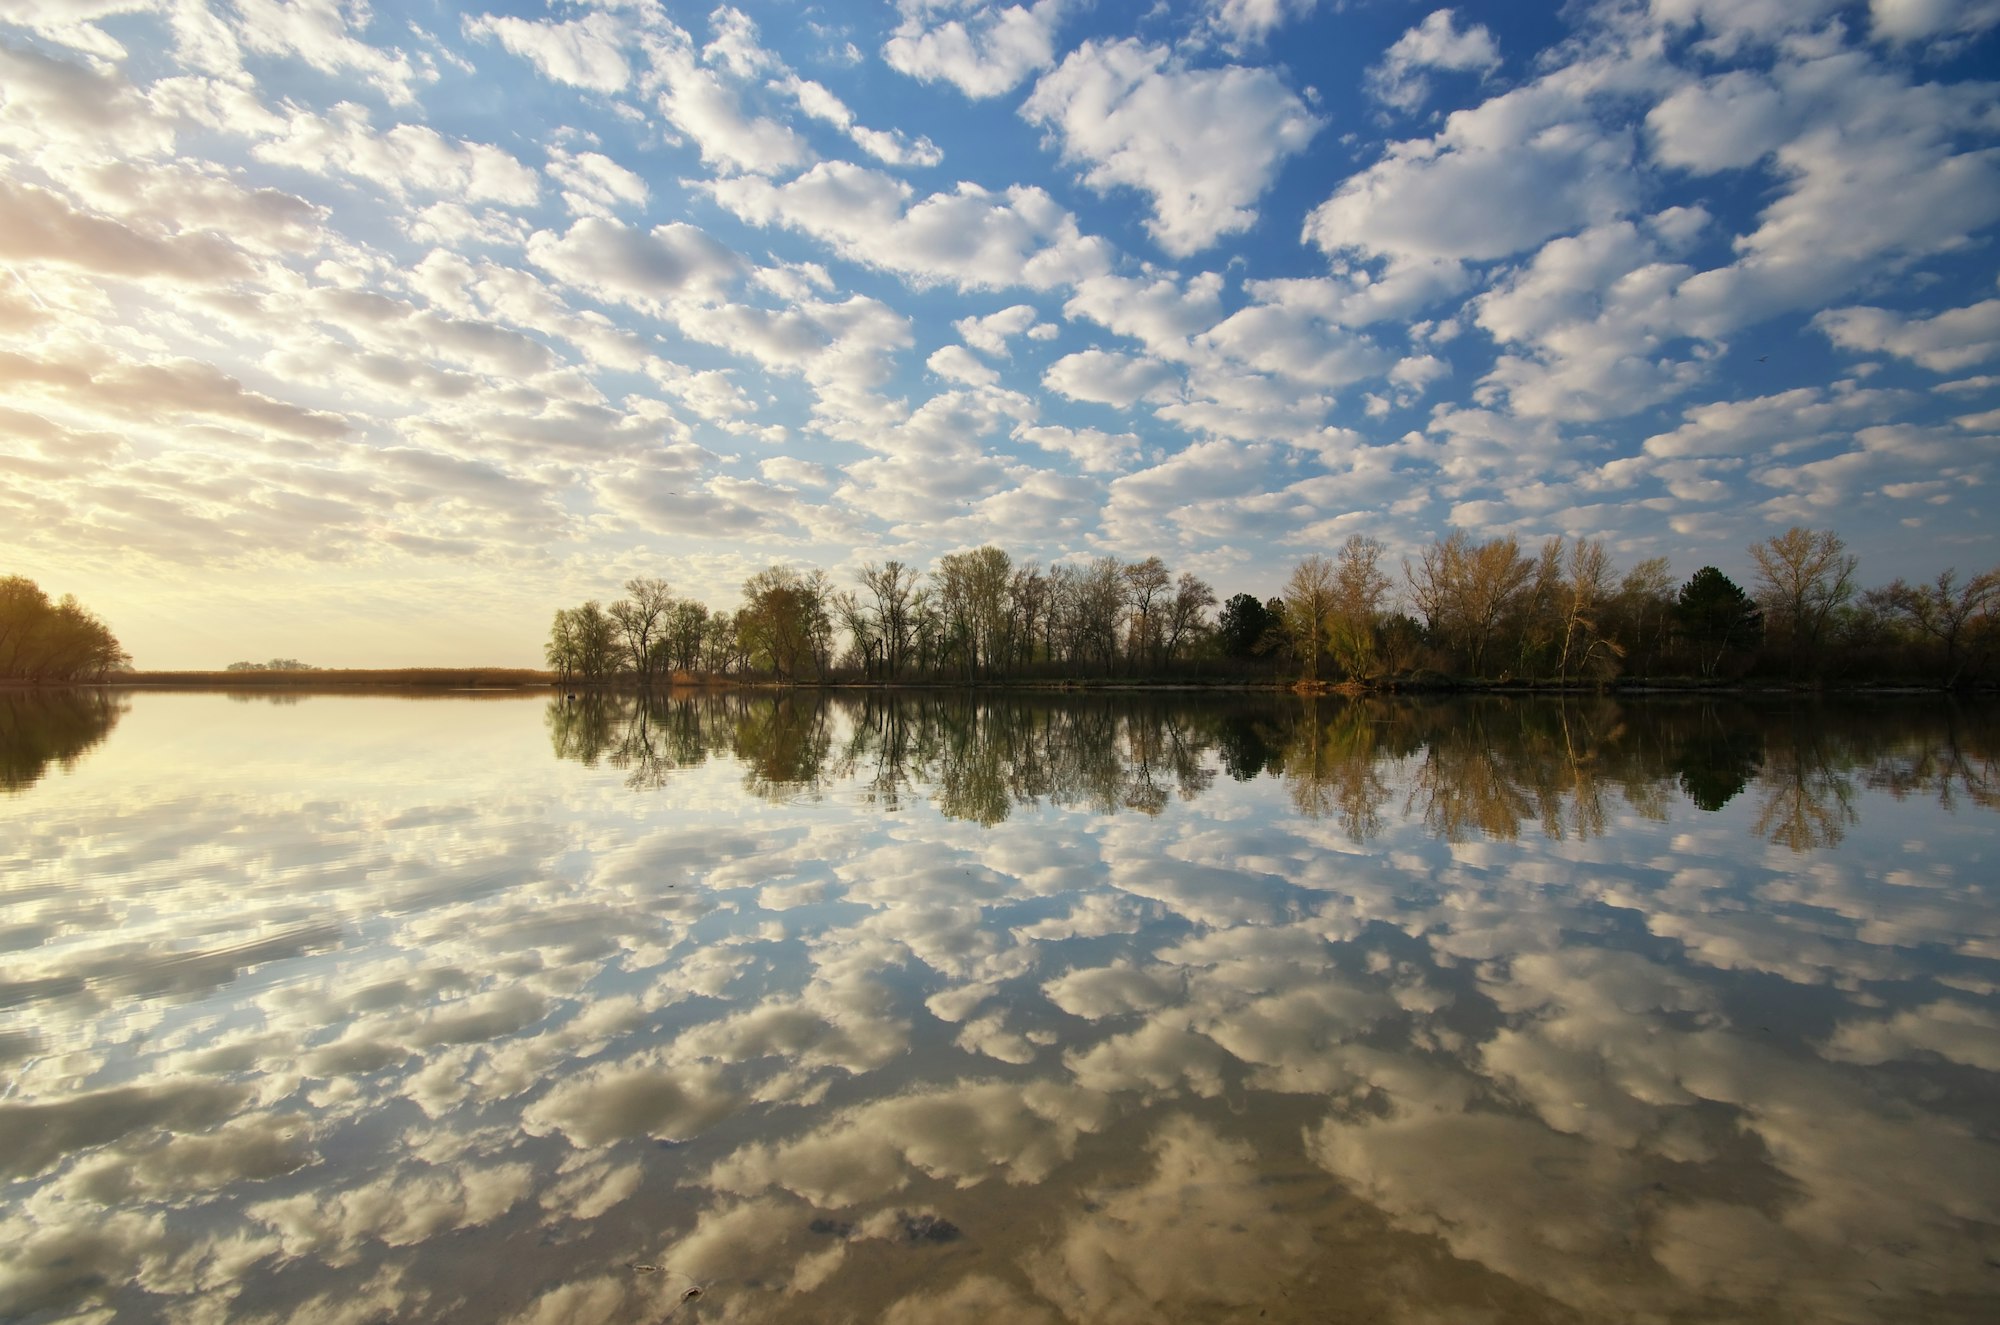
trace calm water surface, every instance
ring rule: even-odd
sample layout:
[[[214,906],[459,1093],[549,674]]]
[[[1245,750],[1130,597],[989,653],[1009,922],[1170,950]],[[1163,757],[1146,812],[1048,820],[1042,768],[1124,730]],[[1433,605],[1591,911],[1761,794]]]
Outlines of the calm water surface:
[[[1991,1321],[2000,1318],[2000,719],[1991,709],[1537,701],[1431,704],[731,697],[578,704],[533,697],[0,696],[0,1318],[25,1321],[1374,1321]]]

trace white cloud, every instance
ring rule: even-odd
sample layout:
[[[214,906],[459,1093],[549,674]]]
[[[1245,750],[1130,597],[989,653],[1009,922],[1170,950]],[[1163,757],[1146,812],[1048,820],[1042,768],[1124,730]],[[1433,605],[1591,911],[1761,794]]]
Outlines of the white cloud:
[[[1447,363],[1435,356],[1426,354],[1404,358],[1389,372],[1388,377],[1392,383],[1409,388],[1419,395],[1431,385],[1450,376],[1451,370]]]
[[[2000,356],[2000,299],[1990,299],[1966,307],[1948,310],[1924,319],[1874,307],[1852,307],[1828,310],[1816,316],[1813,324],[1840,348],[1863,353],[1889,353],[1915,362],[1937,373],[1957,372]]]
[[[1441,9],[1429,14],[1419,26],[1407,30],[1386,52],[1382,61],[1368,71],[1367,83],[1370,94],[1384,103],[1406,111],[1414,111],[1429,97],[1429,82],[1417,71],[1430,68],[1462,72],[1489,72],[1501,63],[1496,41],[1484,25],[1474,24],[1460,31],[1455,25],[1455,10]]]
[[[551,149],[548,173],[562,186],[564,200],[572,212],[581,215],[608,216],[621,206],[644,206],[649,196],[647,185],[640,176],[600,153],[587,151],[572,154],[558,147]]]
[[[257,145],[252,152],[261,160],[319,174],[337,171],[370,181],[397,198],[417,192],[473,201],[487,200],[520,207],[534,204],[540,195],[536,173],[496,146],[447,137],[426,125],[400,123],[381,133],[372,126],[368,110],[354,102],[341,102],[326,117],[295,107],[288,116],[283,135]]]
[[[237,36],[246,47],[259,53],[294,56],[325,73],[338,73],[349,69],[359,73],[393,105],[414,105],[416,84],[436,81],[436,71],[416,66],[401,50],[379,48],[351,34],[350,21],[365,29],[373,17],[367,5],[347,5],[335,0],[235,0]]]
[[[1099,473],[1119,471],[1139,452],[1140,440],[1134,433],[1109,434],[1097,429],[1078,429],[1054,425],[1038,425],[1021,429],[1014,435],[1048,452],[1068,456],[1087,472]]]
[[[1219,273],[1200,273],[1184,283],[1165,276],[1148,279],[1105,273],[1079,281],[1063,311],[1071,318],[1087,318],[1118,334],[1136,339],[1154,356],[1173,362],[1186,362],[1194,355],[1190,339],[1222,319],[1222,281]]]
[[[920,136],[914,139],[899,130],[877,130],[860,125],[851,109],[836,95],[819,83],[793,75],[781,81],[780,86],[798,101],[800,109],[810,116],[834,125],[848,134],[855,143],[871,155],[889,165],[930,167],[941,163],[944,155],[928,137]]]
[[[1094,349],[1068,355],[1058,360],[1044,372],[1044,385],[1072,399],[1103,403],[1123,410],[1142,400],[1164,402],[1175,398],[1180,377],[1169,365],[1150,359]]]
[[[739,9],[725,5],[710,11],[710,25],[716,35],[703,51],[703,60],[725,68],[737,79],[744,80],[782,69],[783,63],[775,54],[763,46],[758,28],[754,21]]]
[[[1282,448],[1265,442],[1216,439],[1197,442],[1159,463],[1112,480],[1103,524],[1107,537],[1134,547],[1160,547],[1166,538],[1211,517],[1216,510],[1264,494],[1276,486]],[[1171,892],[1173,905],[1185,914],[1235,912],[1224,919],[1203,918],[1206,923],[1234,923],[1243,909],[1261,913],[1268,905],[1262,896],[1231,899],[1210,888],[1183,892],[1185,880],[1163,877],[1157,881],[1134,878],[1120,884],[1137,896],[1155,897]]]
[[[700,299],[717,296],[741,269],[739,258],[696,227],[677,222],[645,231],[602,217],[584,217],[563,234],[540,230],[528,239],[528,259],[565,282],[605,300],[657,311],[665,301],[683,297]]]
[[[1568,90],[1539,85],[1502,94],[1473,109],[1453,113],[1437,137],[1393,144],[1380,162],[1349,178],[1306,219],[1305,236],[1330,254],[1357,253],[1365,257],[1422,261],[1484,260],[1506,256],[1587,224],[1611,219],[1629,210],[1639,196],[1630,131],[1603,128]]]
[[[1764,74],[1734,69],[1704,81],[1684,83],[1653,107],[1645,117],[1655,159],[1665,164],[1701,174],[1751,166],[1786,142],[1809,117],[1811,111]]]
[[[937,4],[921,0],[904,0],[904,15],[896,31],[883,48],[883,56],[893,69],[925,82],[948,81],[970,98],[989,98],[1010,91],[1032,72],[1049,67],[1054,58],[1054,30],[1062,16],[1066,0],[1042,0],[1027,9],[1017,4],[1003,8],[989,3]],[[957,8],[961,14],[931,25],[937,15]]]
[[[1029,332],[1037,325],[1038,313],[1031,305],[1017,304],[994,313],[982,316],[971,315],[955,320],[952,325],[969,347],[1001,359],[1010,356],[1008,342],[1015,337]]]
[[[1162,406],[1156,412],[1159,417],[1196,433],[1245,441],[1281,440],[1308,447],[1334,403],[1332,396],[1300,388],[1298,384],[1225,364],[1206,367],[1191,373],[1184,401]]]
[[[1770,151],[1784,189],[1759,215],[1757,229],[1735,240],[1736,262],[1690,278],[1679,292],[1682,324],[1698,334],[1715,334],[1795,308],[1823,303],[1874,271],[1895,270],[1919,258],[1963,248],[1971,236],[2000,219],[2000,162],[1988,151],[1960,150],[1960,134],[1975,128],[1986,104],[1970,85],[1911,84],[1903,73],[1872,64],[1857,52],[1842,53],[1775,68],[1771,77],[1786,99],[1811,108],[1810,123]]]
[[[1086,42],[1039,82],[1021,110],[1026,118],[1060,135],[1064,160],[1088,164],[1083,181],[1102,193],[1118,186],[1134,187],[1152,196],[1153,215],[1147,229],[1167,252],[1183,257],[1256,223],[1254,204],[1271,183],[1285,158],[1302,150],[1324,124],[1269,70],[1232,66],[1211,71],[1184,68],[1169,50],[1128,39],[1110,43]]]
[[[1870,0],[1872,30],[1877,37],[1905,43],[1940,37],[1967,36],[1985,31],[2000,23],[2000,0]]]
[[[1241,48],[1262,42],[1277,28],[1293,18],[1307,14],[1317,7],[1318,0],[1204,0],[1207,26],[1224,36],[1231,48]]]
[[[1365,336],[1329,323],[1315,300],[1290,301],[1291,294],[1318,294],[1317,288],[1304,284],[1275,286],[1266,290],[1277,299],[1244,307],[1198,337],[1197,344],[1262,373],[1277,374],[1309,387],[1337,388],[1380,373],[1389,367],[1394,359]]]
[[[1660,353],[1664,343],[1678,334],[1673,296],[1690,269],[1669,260],[1654,230],[1621,220],[1548,242],[1529,263],[1474,301],[1477,322],[1502,345],[1519,346],[1523,352],[1502,357],[1482,383],[1488,388],[1505,392],[1514,411],[1525,416],[1585,420],[1627,414],[1678,392],[1703,374],[1699,360],[1678,360]]]
[[[1771,45],[1818,28],[1827,18],[1846,4],[1848,0],[1650,0],[1651,15],[1670,28],[1701,28],[1709,35],[1697,44],[1706,54],[1727,57],[1742,55],[1747,47]]]
[[[759,471],[773,483],[797,486],[829,487],[834,480],[833,472],[823,465],[790,457],[780,456],[761,462]]]
[[[750,224],[786,226],[813,236],[851,260],[927,282],[949,282],[967,290],[1022,285],[1040,289],[1073,282],[1104,269],[1110,262],[1109,245],[1079,232],[1075,218],[1038,187],[1016,186],[1001,194],[964,181],[952,193],[934,193],[912,204],[910,186],[890,176],[845,162],[823,162],[783,185],[748,177],[714,181],[707,187],[719,204]]]
[[[72,0],[54,7],[41,0],[0,0],[0,21],[26,28],[45,39],[106,60],[121,61],[129,54],[125,48],[98,24],[102,20],[150,8],[154,0]]]
[[[813,159],[803,139],[788,126],[772,118],[745,113],[737,93],[712,72],[695,65],[691,58],[678,54],[654,57],[666,76],[667,88],[658,95],[659,110],[696,141],[704,161],[730,169],[765,174],[787,171]]]
[[[1801,388],[1739,401],[1720,401],[1693,407],[1685,412],[1685,422],[1675,430],[1648,437],[1644,444],[1646,455],[1662,459],[1707,456],[1786,454],[1835,434],[1890,417],[1903,402],[1900,393],[1864,390],[1832,395],[1814,388]]]
[[[999,375],[963,346],[952,345],[939,348],[928,358],[927,365],[931,371],[948,380],[974,386],[996,386],[999,381]]]
[[[154,111],[134,87],[114,66],[93,67],[0,42],[0,142],[33,152],[53,142],[62,144],[63,163],[112,158],[148,158],[162,155],[174,149],[175,136],[170,119]]]
[[[626,33],[617,16],[600,10],[573,21],[548,23],[494,15],[467,16],[462,23],[467,36],[477,39],[493,37],[514,54],[530,61],[545,78],[605,94],[623,91],[634,77],[624,51]]]
[[[415,242],[459,247],[467,245],[516,246],[524,243],[529,233],[529,226],[514,214],[495,208],[474,210],[455,203],[440,201],[411,213],[404,221],[405,230]]]
[[[147,233],[117,220],[77,209],[56,193],[29,185],[15,185],[0,179],[0,254],[10,259],[50,262],[116,276],[174,278],[198,282],[223,281],[249,275],[251,269],[242,252],[211,230],[180,234]]]

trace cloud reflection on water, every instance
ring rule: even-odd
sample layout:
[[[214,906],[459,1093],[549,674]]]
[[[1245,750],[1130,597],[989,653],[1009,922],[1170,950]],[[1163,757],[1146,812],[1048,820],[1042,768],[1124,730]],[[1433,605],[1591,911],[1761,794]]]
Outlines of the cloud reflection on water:
[[[1985,1319],[2000,1300],[2000,1151],[1989,1124],[2000,1087],[2000,908],[1977,863],[1992,841],[1997,725],[1985,710],[1765,713],[1741,705],[1506,702],[1424,705],[1080,698],[983,702],[945,696],[748,696],[453,706],[320,698],[281,711],[145,695],[120,734],[69,777],[0,802],[10,1088],[0,1102],[0,1312],[28,1320],[406,1317],[924,1320],[957,1310],[1022,1321],[1203,1319],[1236,1311],[1318,1320],[1327,1295],[1386,1319],[1658,1318]]]

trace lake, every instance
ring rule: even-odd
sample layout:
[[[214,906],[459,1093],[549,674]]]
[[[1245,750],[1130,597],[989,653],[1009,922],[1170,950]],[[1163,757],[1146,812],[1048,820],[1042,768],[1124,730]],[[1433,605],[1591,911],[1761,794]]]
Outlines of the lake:
[[[29,1322],[720,1321],[1051,1322],[1982,1321],[2000,1320],[2000,711],[1921,699],[1303,701],[1289,697],[697,694],[663,699],[0,691],[0,1317]]]

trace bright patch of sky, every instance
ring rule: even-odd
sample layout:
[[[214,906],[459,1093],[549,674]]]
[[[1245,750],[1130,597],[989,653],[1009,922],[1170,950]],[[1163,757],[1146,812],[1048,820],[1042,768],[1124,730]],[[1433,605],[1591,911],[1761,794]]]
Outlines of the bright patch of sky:
[[[550,612],[646,573],[722,607],[750,572],[777,561],[851,571],[996,541],[1020,558],[1147,557],[1266,597],[1299,558],[1362,531],[1408,553],[1446,530],[1606,538],[1620,564],[1663,554],[1680,578],[1710,562],[1748,582],[1747,544],[1793,524],[1835,528],[1861,556],[1864,583],[2000,563],[1987,491],[1999,442],[2000,5],[1919,0],[1624,0],[1551,6],[1237,0],[1152,7],[910,0],[885,8],[562,0],[451,8],[425,0],[0,0],[0,566],[98,608],[146,667],[203,666],[279,654],[330,665],[536,662]]]

